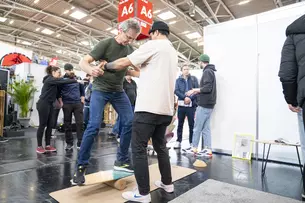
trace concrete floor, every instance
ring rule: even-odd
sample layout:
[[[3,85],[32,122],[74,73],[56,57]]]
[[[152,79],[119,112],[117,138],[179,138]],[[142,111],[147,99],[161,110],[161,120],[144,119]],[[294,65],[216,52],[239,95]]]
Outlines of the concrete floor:
[[[10,139],[8,143],[0,143],[0,202],[24,203],[31,202],[57,202],[48,195],[51,192],[66,188],[71,187],[70,180],[73,174],[77,155],[76,147],[71,153],[64,150],[65,144],[64,135],[59,135],[52,141],[58,149],[57,153],[42,155],[37,155],[35,151],[37,142],[36,141],[36,129],[31,129],[22,137]],[[159,203],[167,202],[182,194],[208,179],[214,179],[228,183],[242,186],[299,200],[301,199],[302,187],[301,174],[298,167],[272,163],[268,163],[265,177],[261,179],[261,162],[255,160],[251,163],[244,161],[232,159],[230,156],[218,155],[214,154],[213,158],[209,160],[204,160],[208,163],[207,167],[190,176],[184,178],[174,183],[176,193],[169,195],[158,189],[152,193],[152,203]],[[101,170],[107,170],[112,169],[116,155],[117,143],[114,139],[109,139],[104,130],[99,134],[93,147],[90,163],[87,173],[92,173]],[[171,163],[185,167],[193,168],[194,157],[182,155],[178,150],[170,150]],[[149,163],[156,163],[156,156],[149,156]],[[182,145],[187,145],[187,137]]]

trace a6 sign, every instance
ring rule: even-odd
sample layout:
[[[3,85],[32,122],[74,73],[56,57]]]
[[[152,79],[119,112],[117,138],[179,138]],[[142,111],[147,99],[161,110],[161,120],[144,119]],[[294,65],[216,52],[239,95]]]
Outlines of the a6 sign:
[[[120,2],[118,8],[118,22],[122,22],[126,20],[135,16],[134,2],[135,4],[134,0],[123,0],[121,1]]]
[[[146,0],[138,0],[137,15],[138,18],[143,21],[149,24],[152,24],[153,22],[153,18],[152,11],[153,13],[152,9],[153,7],[152,3]]]

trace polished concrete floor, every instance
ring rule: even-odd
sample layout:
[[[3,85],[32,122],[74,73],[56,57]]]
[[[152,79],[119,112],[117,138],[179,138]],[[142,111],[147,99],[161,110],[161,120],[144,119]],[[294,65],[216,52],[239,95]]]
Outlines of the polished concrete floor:
[[[77,153],[76,147],[72,153],[64,150],[65,145],[64,136],[60,134],[52,141],[58,149],[57,153],[42,155],[37,155],[35,151],[36,143],[35,130],[32,129],[27,132],[25,137],[15,138],[10,139],[8,143],[0,143],[0,202],[22,203],[31,202],[57,202],[48,195],[48,194],[54,191],[60,190],[71,186],[70,182],[74,169]],[[261,162],[253,161],[251,163],[244,161],[232,159],[231,157],[222,155],[214,155],[212,159],[207,160],[208,166],[192,175],[184,178],[174,183],[176,193],[169,195],[159,189],[152,193],[152,203],[159,203],[167,202],[182,194],[208,179],[213,179],[233,184],[251,188],[295,199],[301,200],[302,184],[300,171],[298,167],[271,163],[268,163],[265,177],[261,179]],[[117,144],[115,140],[109,139],[104,130],[97,138],[92,151],[88,173],[111,169],[116,156]],[[182,155],[179,151],[171,149],[170,151],[171,163],[181,166],[193,168],[194,157]],[[149,163],[156,163],[156,156],[149,156]]]

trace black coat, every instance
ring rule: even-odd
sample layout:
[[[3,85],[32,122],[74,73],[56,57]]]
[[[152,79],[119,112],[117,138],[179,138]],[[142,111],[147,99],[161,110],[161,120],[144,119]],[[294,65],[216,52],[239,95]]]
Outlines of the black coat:
[[[287,27],[286,34],[287,37],[282,50],[282,54],[279,74],[280,80],[282,83],[283,91],[286,102],[294,106],[303,106],[305,98],[305,14],[291,24]]]
[[[200,106],[206,108],[213,109],[216,103],[217,95],[216,80],[215,73],[216,69],[214,65],[210,64],[208,64],[203,70],[203,74],[201,79],[199,87],[200,87],[200,92],[198,95],[198,106]]]

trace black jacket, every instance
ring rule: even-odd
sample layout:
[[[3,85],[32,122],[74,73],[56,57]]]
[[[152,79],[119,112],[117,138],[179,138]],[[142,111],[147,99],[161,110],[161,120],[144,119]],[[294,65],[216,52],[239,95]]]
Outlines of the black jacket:
[[[43,78],[43,86],[41,92],[40,99],[49,103],[52,104],[54,103],[57,97],[58,99],[58,85],[63,84],[77,83],[77,81],[76,80],[57,78],[55,78],[49,75],[48,75]]]
[[[216,83],[215,72],[216,70],[214,65],[210,64],[208,64],[203,70],[203,74],[201,79],[199,87],[200,87],[200,92],[198,95],[198,105],[202,107],[207,108],[213,109],[216,103],[217,95]]]
[[[130,84],[126,79],[124,79],[123,86],[123,88],[128,97],[130,101],[132,106],[135,106],[135,104],[137,96],[137,85],[135,81],[133,80],[132,79]]]
[[[186,96],[185,93],[187,92],[186,87],[186,83],[185,79],[181,76],[176,80],[175,91],[176,96],[177,94],[178,100],[184,100]],[[194,76],[189,75],[187,82],[188,82],[188,90],[195,89],[193,88],[198,88],[199,86],[197,78]],[[197,95],[194,95],[190,96],[190,98],[192,101],[192,105],[193,107],[197,107]]]
[[[282,83],[283,91],[286,102],[294,106],[301,106],[304,104],[305,94],[305,14],[291,24],[287,27],[286,32],[287,37],[282,50],[281,62],[280,67],[279,76]]]

